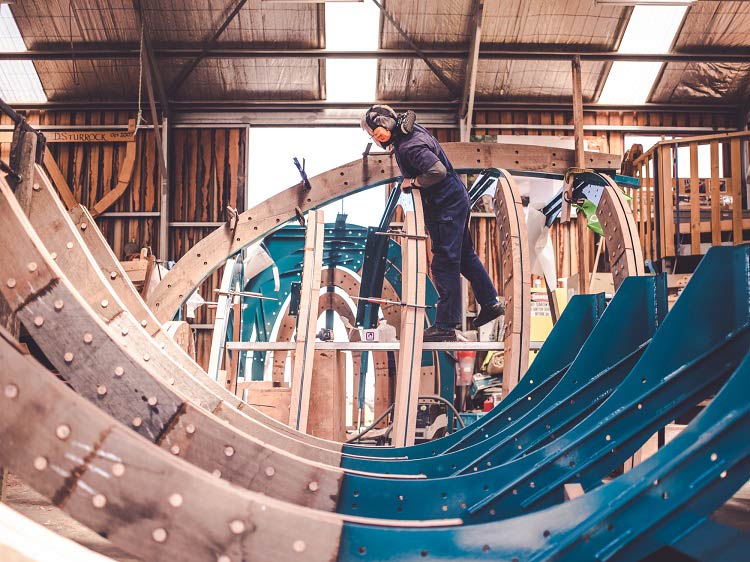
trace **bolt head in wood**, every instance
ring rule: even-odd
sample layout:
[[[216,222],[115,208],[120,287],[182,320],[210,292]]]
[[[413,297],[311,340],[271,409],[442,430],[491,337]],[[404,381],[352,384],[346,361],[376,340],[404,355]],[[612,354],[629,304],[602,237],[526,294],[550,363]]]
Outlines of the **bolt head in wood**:
[[[13,278],[11,278],[7,280],[6,284],[8,288],[15,288],[16,284],[16,280]]]
[[[157,397],[153,396],[151,397],[149,397],[147,402],[149,406],[155,406],[158,404],[158,400]]]
[[[45,457],[41,456],[39,456],[34,459],[33,464],[34,468],[38,471],[42,471],[46,469],[48,465],[48,461]]]
[[[105,385],[99,385],[97,388],[97,393],[99,396],[103,396],[106,395],[107,391],[107,389]]]
[[[226,446],[224,449],[224,453],[226,457],[231,457],[233,456],[235,451],[233,447],[231,446]]]
[[[36,263],[37,262],[29,262],[27,265],[27,267],[30,272],[34,272],[37,271],[38,267]]]
[[[100,509],[105,507],[107,502],[106,498],[104,495],[100,494],[95,494],[92,499],[92,503],[96,508]]]
[[[66,424],[62,424],[57,427],[55,433],[59,440],[65,440],[70,436],[71,432],[70,427]]]
[[[124,475],[125,471],[125,466],[121,463],[117,463],[113,464],[112,469],[112,474],[117,477],[120,477]]]
[[[55,301],[53,307],[54,305],[55,310],[59,311],[63,309],[64,305],[64,302],[61,300],[57,300]]]
[[[14,384],[7,384],[4,389],[4,394],[6,398],[11,399],[15,399],[18,395],[18,387]]]
[[[179,445],[175,444],[170,447],[170,452],[174,455],[179,455],[180,451],[180,449]]]
[[[190,434],[194,434],[196,430],[195,426],[192,424],[188,424],[186,427],[186,433]]]
[[[132,421],[132,425],[135,427],[140,427],[142,424],[143,419],[139,416],[135,416]]]
[[[266,468],[265,471],[266,476],[270,477],[274,476],[275,472],[275,470],[274,468],[269,466],[269,467]]]
[[[238,535],[243,533],[245,529],[245,526],[242,520],[234,520],[230,522],[229,526],[232,533]]]
[[[167,532],[165,529],[161,528],[156,528],[152,533],[152,537],[154,541],[159,543],[163,543],[166,541],[167,537]]]
[[[183,500],[182,496],[178,493],[172,493],[169,498],[169,502],[171,506],[176,508],[181,506],[183,502]]]
[[[114,370],[114,372],[115,376],[120,377],[122,377],[124,373],[124,371],[123,367],[119,366],[117,366]]]
[[[293,543],[292,547],[295,552],[300,553],[304,552],[306,548],[306,544],[303,540],[297,540]]]
[[[101,302],[101,306],[102,308],[106,308],[108,307],[109,303],[107,299],[103,299]]]
[[[36,316],[34,319],[34,325],[37,327],[41,327],[44,323],[44,318],[41,316]]]
[[[74,358],[74,354],[71,352],[66,352],[63,357],[65,362],[69,364],[72,363],[72,362]]]
[[[113,271],[110,274],[110,278],[114,280],[115,279],[117,278],[117,272]]]
[[[93,340],[93,336],[92,334],[87,332],[87,333],[84,334],[83,339],[84,343],[89,344],[91,344]]]

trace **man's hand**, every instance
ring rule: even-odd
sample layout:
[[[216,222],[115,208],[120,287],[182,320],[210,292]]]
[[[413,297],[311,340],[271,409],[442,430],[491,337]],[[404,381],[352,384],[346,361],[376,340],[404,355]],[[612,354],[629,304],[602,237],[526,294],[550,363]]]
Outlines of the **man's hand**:
[[[401,189],[403,193],[410,193],[411,189],[416,188],[421,188],[421,187],[415,178],[405,178],[401,185]]]

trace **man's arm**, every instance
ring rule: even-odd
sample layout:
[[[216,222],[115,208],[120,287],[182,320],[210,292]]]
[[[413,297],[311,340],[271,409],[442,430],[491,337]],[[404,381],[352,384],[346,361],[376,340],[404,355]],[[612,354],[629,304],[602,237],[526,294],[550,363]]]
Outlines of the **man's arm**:
[[[430,187],[442,181],[447,176],[447,171],[444,165],[438,160],[425,172],[416,177],[413,182],[416,187]]]

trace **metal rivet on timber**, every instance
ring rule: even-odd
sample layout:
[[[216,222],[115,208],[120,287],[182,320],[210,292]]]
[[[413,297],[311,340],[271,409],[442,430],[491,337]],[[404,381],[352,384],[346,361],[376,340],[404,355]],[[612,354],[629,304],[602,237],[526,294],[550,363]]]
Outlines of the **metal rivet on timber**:
[[[4,389],[4,393],[5,397],[11,399],[15,399],[18,395],[18,387],[14,384],[7,384]]]
[[[306,544],[303,540],[297,540],[293,543],[292,547],[295,552],[300,553],[304,552],[306,548]]]
[[[110,274],[111,279],[116,279],[117,277],[117,272],[113,271]]]
[[[132,421],[132,425],[135,427],[140,427],[142,424],[142,418],[139,416],[135,416]]]
[[[74,354],[71,352],[66,352],[63,357],[65,362],[69,364],[70,362],[71,364],[74,358]]]
[[[170,377],[167,382],[168,382],[169,385],[174,385],[175,383],[175,379]]]
[[[718,455],[716,453],[712,453],[710,456],[710,460],[713,462],[714,462],[718,459]]]
[[[34,468],[39,471],[42,471],[46,469],[48,465],[48,460],[44,457],[43,456],[39,456],[34,459],[33,464]]]
[[[71,430],[69,426],[65,424],[62,424],[57,427],[55,432],[57,437],[62,440],[66,440],[70,436]]]
[[[57,258],[57,254],[56,252],[52,252],[51,251],[50,256],[52,259],[52,260],[56,260]]]
[[[605,436],[605,440],[608,441],[612,440],[611,439],[611,437],[609,434]]]
[[[13,288],[16,286],[16,280],[13,278],[11,278],[7,280],[7,286],[12,289]]]
[[[33,190],[35,191],[39,191],[40,189],[40,187],[38,183],[34,183],[33,186]]]
[[[100,509],[106,506],[107,501],[105,496],[101,494],[95,494],[92,499],[92,503],[95,507]]]
[[[103,308],[107,308],[109,304],[108,300],[104,299],[101,302],[101,307]]]
[[[212,475],[217,478],[221,478],[221,471],[217,469],[216,468],[213,472],[212,470]]]
[[[125,467],[121,462],[120,464],[119,462],[114,464],[112,468],[112,472],[114,476],[119,477],[123,476],[125,471]]]
[[[97,394],[100,396],[102,396],[106,395],[107,391],[107,390],[106,386],[102,384],[97,387]]]
[[[119,377],[123,376],[124,372],[124,371],[123,367],[119,366],[115,368],[114,371],[115,376]]]
[[[235,451],[233,447],[231,446],[227,446],[224,448],[224,452],[225,456],[230,457],[232,457],[233,456]]]
[[[319,487],[319,486],[318,482],[314,481],[311,481],[308,485],[308,489],[313,492],[314,492],[318,491]]]
[[[85,230],[87,228],[87,224],[85,223],[81,223],[80,226],[81,230]]]
[[[167,537],[167,532],[165,529],[161,528],[157,528],[152,532],[152,536],[153,540],[159,543],[162,543],[166,541]]]
[[[89,344],[91,344],[93,340],[93,336],[92,334],[87,332],[87,333],[84,334],[83,339],[84,343]]]
[[[67,242],[66,244],[66,248],[68,249],[72,249],[73,247],[73,243],[71,242]]]
[[[150,360],[150,355],[148,354],[144,354],[143,358],[146,362]]]
[[[186,427],[186,432],[189,434],[194,434],[196,429],[194,425],[192,424],[188,424]]]
[[[231,532],[238,535],[243,533],[245,529],[245,525],[244,524],[241,520],[234,520],[229,523],[229,525]]]
[[[38,268],[36,262],[29,262],[27,265],[28,270],[31,272],[35,272]]]
[[[145,319],[141,321],[141,325],[144,327],[146,327],[148,323]]]
[[[727,475],[727,471],[724,471],[720,473],[720,478],[722,479],[726,478]]]
[[[217,562],[232,562],[230,558],[226,555],[221,555],[217,558]]]
[[[275,470],[274,468],[269,466],[269,467],[266,468],[265,471],[266,476],[270,477],[274,476],[275,472]]]
[[[171,506],[176,508],[181,506],[183,502],[183,499],[181,495],[177,493],[173,493],[169,498],[169,502]]]
[[[147,401],[148,405],[153,407],[157,405],[158,401],[157,397],[153,396],[151,397],[149,397]]]
[[[121,331],[121,334],[126,337],[129,332],[128,328],[127,327],[123,327]]]
[[[180,449],[179,445],[175,444],[170,447],[170,451],[173,455],[177,455],[180,453]]]

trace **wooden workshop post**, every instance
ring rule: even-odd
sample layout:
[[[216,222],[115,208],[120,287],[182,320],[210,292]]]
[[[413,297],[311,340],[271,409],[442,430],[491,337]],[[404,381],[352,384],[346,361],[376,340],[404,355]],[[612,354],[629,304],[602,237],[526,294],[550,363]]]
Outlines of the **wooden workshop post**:
[[[407,305],[402,307],[399,352],[397,374],[392,443],[395,447],[413,446],[415,439],[418,399],[421,379],[421,365],[425,310],[424,306],[426,289],[426,241],[421,200],[421,195],[418,190],[413,190],[414,210],[405,212],[404,219],[406,235],[402,242],[402,300]]]
[[[694,142],[689,144],[690,162],[690,224],[691,246],[691,254],[696,255],[701,255],[700,238],[700,226],[701,221],[700,212],[700,196],[699,181],[700,183],[698,164],[698,144]]]
[[[302,432],[307,432],[309,410],[315,353],[315,342],[318,317],[324,237],[324,216],[322,210],[311,210],[307,217],[299,311],[297,319],[296,342],[292,368],[292,382],[290,416],[290,426]]]

